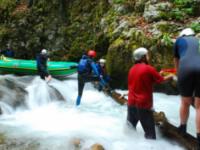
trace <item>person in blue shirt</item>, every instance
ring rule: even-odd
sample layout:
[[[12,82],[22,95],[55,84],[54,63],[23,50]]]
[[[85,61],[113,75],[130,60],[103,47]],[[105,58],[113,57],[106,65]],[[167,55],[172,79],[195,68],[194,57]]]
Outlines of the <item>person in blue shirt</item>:
[[[97,65],[97,68],[100,74],[100,77],[101,75],[104,80],[106,84],[107,87],[108,85],[109,80],[110,82],[110,77],[107,73],[106,68],[106,60],[104,59],[100,59],[96,65]],[[103,87],[104,86],[100,83],[98,83],[98,90],[101,91],[102,91]]]
[[[81,101],[82,94],[83,92],[84,86],[86,82],[97,81],[101,82],[102,85],[105,85],[105,81],[104,81],[102,76],[100,76],[100,74],[98,70],[95,62],[94,59],[96,56],[96,51],[92,50],[89,50],[87,54],[88,55],[83,55],[79,62],[78,67],[78,96],[76,100],[76,104],[77,106],[80,105]]]
[[[189,115],[189,108],[194,98],[194,102],[196,111],[196,129],[198,144],[198,150],[200,150],[200,39],[198,39],[195,35],[194,31],[190,28],[186,28],[180,33],[179,37],[176,41],[174,45],[174,58],[175,66],[177,70],[178,78],[178,86],[180,93],[181,97],[180,116],[180,123],[179,130],[182,134],[186,133],[187,123]]]
[[[9,47],[7,48],[6,49],[1,51],[1,54],[5,56],[6,57],[8,57],[13,58],[15,54],[13,50]]]
[[[48,71],[47,64],[48,58],[47,51],[46,49],[42,49],[41,53],[36,56],[36,60],[38,73],[39,74],[41,79],[46,80],[48,83],[51,79],[51,76]]]

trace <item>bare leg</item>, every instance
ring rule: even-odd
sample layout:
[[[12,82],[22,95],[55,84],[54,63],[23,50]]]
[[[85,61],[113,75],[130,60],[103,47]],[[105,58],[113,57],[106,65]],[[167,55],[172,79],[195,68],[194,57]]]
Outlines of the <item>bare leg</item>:
[[[199,97],[195,97],[195,101],[196,115],[196,127],[197,133],[200,133],[200,98]]]
[[[180,115],[180,121],[181,125],[186,124],[189,116],[189,106],[191,105],[192,101],[193,98],[191,97],[183,97],[182,95],[181,100]],[[200,111],[199,112],[200,114]]]
[[[196,114],[196,129],[198,144],[198,148],[196,149],[200,150],[200,98],[199,97],[195,97],[195,101],[194,104],[195,102]]]

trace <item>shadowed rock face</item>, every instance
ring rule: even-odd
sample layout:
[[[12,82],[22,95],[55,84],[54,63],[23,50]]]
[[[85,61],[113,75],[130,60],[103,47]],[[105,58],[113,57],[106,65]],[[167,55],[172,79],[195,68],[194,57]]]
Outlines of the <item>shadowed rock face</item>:
[[[65,99],[61,93],[54,87],[52,86],[47,87],[49,88],[49,92],[51,100],[52,99],[61,100],[61,101],[65,100]]]
[[[9,105],[14,108],[15,108],[20,105],[24,105],[25,97],[25,96],[27,93],[26,89],[25,91],[26,86],[27,85],[22,82],[18,81],[13,78],[7,77],[3,77],[5,78],[0,78],[0,101],[5,103]]]

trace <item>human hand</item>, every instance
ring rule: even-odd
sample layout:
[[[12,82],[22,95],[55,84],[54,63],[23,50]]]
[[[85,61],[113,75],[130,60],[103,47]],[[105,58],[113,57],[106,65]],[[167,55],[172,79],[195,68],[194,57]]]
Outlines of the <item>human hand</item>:
[[[176,75],[175,74],[172,78],[173,81],[177,81],[178,79]]]
[[[164,71],[162,70],[158,73],[163,76],[164,76]]]

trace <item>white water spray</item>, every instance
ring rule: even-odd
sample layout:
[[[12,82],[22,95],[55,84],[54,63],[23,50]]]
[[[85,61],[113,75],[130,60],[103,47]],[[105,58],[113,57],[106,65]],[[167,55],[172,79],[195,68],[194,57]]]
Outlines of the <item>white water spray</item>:
[[[88,149],[92,144],[99,143],[103,145],[106,150],[129,150],[136,149],[145,150],[149,149],[154,150],[172,150],[170,149],[179,150],[184,149],[177,144],[167,141],[157,132],[157,139],[156,141],[144,139],[144,133],[140,123],[138,126],[136,131],[126,125],[126,116],[127,110],[126,106],[122,106],[113,101],[111,98],[93,88],[91,84],[86,84],[80,106],[76,108],[75,103],[77,92],[77,83],[76,76],[73,76],[66,80],[62,81],[54,79],[49,83],[52,87],[56,88],[63,96],[65,100],[63,101],[59,101],[55,99],[51,99],[49,95],[48,85],[37,77],[29,84],[27,88],[28,94],[26,100],[26,104],[28,105],[28,109],[20,109],[9,115],[2,116],[0,119],[1,131],[7,131],[8,136],[16,138],[31,138],[36,139],[40,144],[39,149],[41,150],[49,148],[50,150],[65,149],[74,150],[72,139],[81,139],[81,149]],[[173,123],[178,124],[178,114],[179,98],[176,96],[169,96],[162,94],[154,94],[155,101],[155,109],[158,111],[164,111]]]

